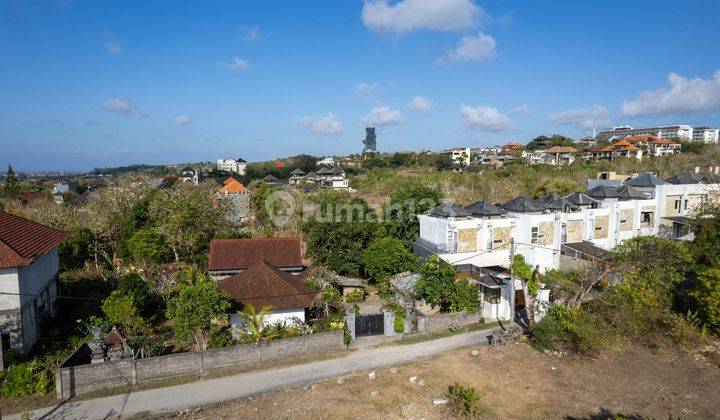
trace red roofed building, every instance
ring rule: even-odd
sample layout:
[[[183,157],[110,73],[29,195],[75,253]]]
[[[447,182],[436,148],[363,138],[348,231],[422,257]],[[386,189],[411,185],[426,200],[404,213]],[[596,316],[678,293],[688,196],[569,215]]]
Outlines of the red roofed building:
[[[273,267],[283,271],[292,272],[298,272],[303,270],[300,238],[294,237],[282,237],[276,238],[228,239],[214,239],[210,241],[209,263],[209,274],[218,280],[244,271],[257,262],[262,261]]]
[[[237,310],[251,304],[258,310],[264,307],[269,308],[270,314],[264,319],[267,324],[274,324],[278,322],[289,323],[305,323],[307,313],[318,293],[305,286],[303,276],[279,270],[262,261],[257,261],[244,271],[218,281],[218,287],[229,294]],[[238,317],[231,314],[230,319],[234,328],[242,327],[242,320]]]
[[[40,319],[43,314],[55,315],[55,302],[57,295],[57,281],[59,266],[57,247],[69,234],[5,212],[0,212],[0,334],[3,350],[11,348],[23,354],[29,351],[38,340]]]

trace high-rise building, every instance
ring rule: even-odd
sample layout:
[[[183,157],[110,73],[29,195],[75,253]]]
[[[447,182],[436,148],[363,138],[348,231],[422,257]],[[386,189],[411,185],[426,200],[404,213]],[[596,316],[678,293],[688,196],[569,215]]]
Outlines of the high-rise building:
[[[376,136],[374,127],[366,127],[365,132],[366,130],[366,135],[363,141],[364,146],[363,150],[363,154],[370,153],[377,153],[377,147]]]
[[[598,133],[598,137],[605,138],[611,141],[622,139],[628,136],[639,135],[652,135],[662,139],[679,139],[685,141],[693,141],[693,127],[689,125],[681,125],[670,125],[639,128],[634,128],[630,126],[620,126],[609,129],[603,130]]]
[[[715,129],[708,127],[693,127],[693,141],[708,143],[718,143],[720,135],[720,130],[716,128]]]

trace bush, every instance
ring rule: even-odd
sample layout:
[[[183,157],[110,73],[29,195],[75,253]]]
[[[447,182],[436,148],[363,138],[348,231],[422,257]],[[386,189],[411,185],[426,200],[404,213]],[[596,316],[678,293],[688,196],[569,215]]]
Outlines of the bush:
[[[214,327],[209,331],[208,338],[208,347],[213,348],[218,348],[227,347],[233,345],[233,339],[229,328],[222,328]]]
[[[393,326],[396,333],[404,333],[404,317],[403,313],[399,314],[395,314],[394,322]]]
[[[346,303],[354,303],[361,302],[364,298],[365,294],[364,290],[360,289],[348,292],[346,295],[345,293],[344,299]]]
[[[713,332],[720,333],[720,268],[709,269],[698,275],[697,287],[689,293],[693,297],[698,317],[707,328]]]
[[[471,387],[465,387],[457,383],[449,387],[447,395],[450,410],[456,415],[471,418],[480,414],[484,411],[484,407],[475,388]]]
[[[589,355],[594,354],[602,347],[601,334],[596,320],[580,308],[572,308],[562,305],[553,305],[547,314],[536,326],[532,336],[533,346],[542,350],[556,348],[572,351],[579,354]]]
[[[53,381],[52,368],[48,366],[44,366],[39,360],[35,359],[31,361],[10,366],[7,371],[0,372],[0,397],[6,398],[19,397],[34,394],[46,394],[53,389]]]

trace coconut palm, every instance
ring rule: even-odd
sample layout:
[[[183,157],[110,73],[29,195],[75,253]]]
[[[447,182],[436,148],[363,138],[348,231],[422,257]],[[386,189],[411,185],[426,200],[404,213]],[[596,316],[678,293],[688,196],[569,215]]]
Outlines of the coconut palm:
[[[274,338],[278,333],[271,328],[265,328],[265,320],[271,312],[271,306],[265,306],[258,310],[252,304],[244,305],[243,311],[238,312],[238,316],[245,321],[244,328],[246,333],[252,338],[252,342],[268,341]]]

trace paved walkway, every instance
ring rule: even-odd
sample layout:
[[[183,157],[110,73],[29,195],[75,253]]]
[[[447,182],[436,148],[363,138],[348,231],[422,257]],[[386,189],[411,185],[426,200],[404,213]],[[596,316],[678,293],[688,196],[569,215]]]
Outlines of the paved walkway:
[[[222,402],[252,395],[269,392],[287,386],[304,385],[331,377],[344,375],[354,372],[402,364],[418,358],[431,356],[447,351],[469,346],[487,343],[487,336],[492,334],[492,330],[484,330],[455,335],[448,337],[414,344],[361,349],[339,358],[313,362],[287,367],[251,372],[209,380],[201,380],[185,384],[141,391],[88,400],[70,401],[57,406],[34,410],[35,418],[50,419],[98,419],[113,418],[145,412],[172,412],[187,408]],[[8,418],[19,418],[18,414]]]

